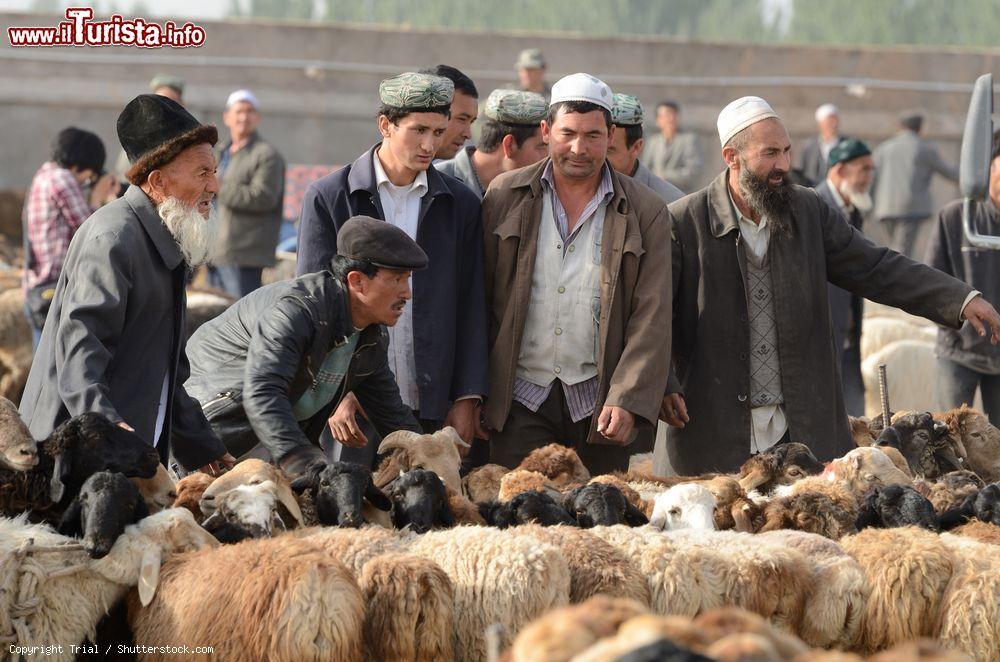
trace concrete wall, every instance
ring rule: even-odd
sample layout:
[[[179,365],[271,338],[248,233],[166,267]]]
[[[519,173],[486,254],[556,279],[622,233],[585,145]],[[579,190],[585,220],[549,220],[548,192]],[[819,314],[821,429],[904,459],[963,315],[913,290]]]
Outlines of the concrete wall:
[[[0,50],[0,108],[4,128],[0,135],[0,188],[24,187],[47,154],[52,135],[71,123],[98,132],[109,146],[109,163],[119,149],[113,128],[118,112],[158,71],[172,72],[188,80],[187,102],[192,111],[204,120],[218,123],[226,94],[239,87],[253,88],[263,103],[262,132],[294,163],[345,163],[376,141],[374,118],[378,82],[388,75],[442,62],[457,66],[474,78],[483,95],[515,78],[511,65],[519,48],[541,46],[549,60],[550,79],[576,71],[587,71],[604,78],[614,89],[637,94],[650,109],[663,96],[680,101],[685,125],[701,134],[711,162],[705,180],[721,169],[714,124],[719,109],[735,97],[751,93],[764,96],[776,107],[797,141],[813,131],[812,111],[823,102],[834,102],[843,109],[843,131],[876,143],[892,133],[894,116],[903,108],[922,107],[931,115],[927,134],[938,142],[946,159],[955,162],[968,98],[966,87],[981,73],[997,70],[999,50],[986,52],[718,44],[650,38],[601,38],[520,34],[462,33],[235,21],[202,23],[208,33],[205,46],[196,49],[144,51],[132,48],[11,49],[5,39]],[[4,25],[55,25],[55,17],[0,13]],[[937,182],[934,191],[941,202],[954,195],[954,188]]]

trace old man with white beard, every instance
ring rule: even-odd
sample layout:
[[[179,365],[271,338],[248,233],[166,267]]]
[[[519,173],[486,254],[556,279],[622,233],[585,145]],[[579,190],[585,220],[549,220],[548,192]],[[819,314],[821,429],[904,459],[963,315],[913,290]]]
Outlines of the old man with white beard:
[[[234,462],[206,420],[200,406],[182,387],[190,372],[186,356],[185,287],[190,271],[206,260],[215,237],[211,202],[218,189],[215,158],[211,149],[217,140],[216,127],[201,124],[178,103],[158,95],[139,95],[128,104],[117,119],[117,134],[131,164],[126,176],[131,184],[124,196],[98,210],[84,222],[71,243],[19,409],[34,438],[45,438],[67,418],[94,411],[136,434],[158,449],[162,462],[185,472],[199,469],[215,475]]]
[[[871,150],[863,141],[847,137],[835,145],[828,153],[826,179],[814,188],[818,195],[844,214],[851,226],[861,232],[864,218],[863,214],[871,210],[873,205],[870,191],[874,178],[875,168]],[[846,411],[853,416],[864,416],[864,387],[861,371],[860,345],[863,298],[829,283],[828,290],[834,346],[841,373]]]
[[[804,442],[823,460],[842,454],[853,447],[832,340],[827,283],[956,329],[966,320],[984,337],[991,327],[993,343],[1000,342],[1000,315],[979,293],[964,283],[866,239],[837,210],[811,190],[790,184],[791,140],[777,113],[760,97],[744,97],[729,104],[718,116],[718,132],[727,169],[705,188],[672,203],[673,344],[672,373],[659,416],[669,424],[666,449],[673,470],[682,475],[733,471],[752,454],[787,441]],[[658,448],[653,471],[662,471],[667,462]]]

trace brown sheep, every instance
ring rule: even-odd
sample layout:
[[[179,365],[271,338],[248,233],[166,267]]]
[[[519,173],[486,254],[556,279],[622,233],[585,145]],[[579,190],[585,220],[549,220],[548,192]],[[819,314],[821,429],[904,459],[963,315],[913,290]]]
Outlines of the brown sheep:
[[[847,536],[840,541],[841,547],[858,561],[865,573],[871,590],[859,640],[858,651],[871,652],[920,637],[935,635],[935,622],[956,566],[955,554],[944,545],[937,534],[917,527],[882,529],[867,528],[855,535]]]
[[[787,660],[807,651],[808,647],[795,637],[774,627],[758,614],[735,607],[722,607],[696,617],[693,623],[701,629],[709,639],[716,642],[730,635],[747,634],[761,636],[773,649],[781,660]],[[713,657],[711,646],[705,653],[708,657]]]
[[[175,482],[162,464],[157,466],[156,474],[151,478],[146,479],[137,477],[133,477],[129,479],[137,488],[145,503],[150,514],[154,514],[168,508],[172,507],[177,497]]]
[[[854,531],[859,508],[857,499],[844,484],[828,480],[822,477],[814,477],[800,480],[792,486],[788,495],[771,500],[764,507],[764,524],[758,529],[762,532],[789,529],[818,534],[833,539],[837,539]]]
[[[893,485],[912,485],[912,479],[894,463],[881,447],[860,447],[852,450],[843,456],[828,463],[822,477],[836,481],[843,481],[852,492],[859,497],[873,487]]]
[[[176,495],[172,507],[187,509],[193,514],[197,522],[202,523],[206,516],[202,511],[199,504],[205,491],[216,478],[202,472],[194,472],[179,480],[174,488]]]
[[[973,472],[966,470],[948,472],[935,481],[929,481],[925,479],[918,479],[914,481],[914,488],[931,502],[936,512],[942,513],[950,509],[959,507],[968,496],[975,493],[985,485],[982,479]]]
[[[39,461],[37,444],[20,416],[16,406],[7,398],[0,396],[0,467],[6,468],[12,471],[28,471],[37,465]]]
[[[977,662],[994,662],[1000,658],[1000,581],[1000,561],[991,545],[975,541],[970,538],[945,533],[940,536],[942,543],[956,554],[956,564],[951,583],[946,591],[940,613],[940,629],[936,634],[940,642],[948,647],[966,652]]]
[[[951,531],[951,533],[971,538],[980,542],[992,544],[996,545],[1000,545],[1000,526],[986,522],[975,520],[971,520],[967,523],[959,526]]]
[[[868,662],[969,662],[969,658],[964,653],[949,649],[937,641],[926,639],[918,639],[901,643],[888,650],[879,653],[868,658]]]
[[[952,437],[959,440],[966,453],[965,467],[974,471],[987,482],[1000,481],[1000,429],[990,424],[988,418],[980,412],[967,406],[962,406],[934,416],[946,424]]]
[[[234,468],[217,478],[204,490],[198,506],[207,517],[211,515],[216,503],[228,492],[241,485],[254,485],[270,480],[275,484],[276,494],[281,510],[279,514],[282,520],[292,526],[300,526],[304,524],[303,514],[288,479],[280,469],[260,459],[247,459],[236,464]]]
[[[463,494],[455,492],[446,486],[445,490],[447,495],[449,505],[455,517],[456,524],[460,525],[464,524],[471,525],[486,525],[486,522],[480,513],[476,505]]]
[[[366,614],[364,628],[365,655],[367,659],[382,660],[433,660],[443,662],[451,662],[455,655],[453,637],[455,625],[454,591],[451,581],[441,568],[431,560],[405,554],[388,554],[374,558],[365,564],[358,580],[364,599]]]
[[[767,495],[780,485],[789,485],[806,476],[818,474],[823,471],[823,466],[805,444],[793,442],[778,444],[748,459],[739,470],[739,483],[746,493],[754,490]]]
[[[487,464],[470,471],[462,480],[463,493],[471,500],[476,503],[486,503],[499,499],[500,483],[503,476],[511,470],[498,464]]]
[[[572,483],[585,483],[592,477],[575,450],[557,443],[553,443],[534,450],[526,456],[516,468],[531,471],[537,471],[553,481],[557,486],[561,488]]]
[[[373,481],[378,488],[382,488],[397,478],[401,472],[406,472],[412,469],[425,469],[433,472],[450,488],[456,492],[463,491],[459,472],[461,463],[458,447],[468,447],[452,426],[448,426],[432,434],[421,434],[406,430],[395,431],[386,436],[380,444],[377,452],[381,455],[387,454],[373,476]]]
[[[863,417],[857,417],[848,416],[853,440],[856,446],[860,447],[865,446],[865,447],[874,445],[875,441],[875,435],[873,434],[869,424],[869,420]]]
[[[742,532],[753,533],[759,530],[765,523],[763,508],[749,499],[737,480],[729,476],[719,476],[701,483],[710,490],[716,499],[716,509],[714,513],[715,524],[718,530],[728,530],[732,529]]]
[[[530,491],[543,492],[548,494],[558,501],[561,497],[561,493],[558,487],[547,477],[540,472],[522,469],[515,469],[503,475],[500,481],[500,487],[497,500],[503,503],[508,502],[520,493]]]

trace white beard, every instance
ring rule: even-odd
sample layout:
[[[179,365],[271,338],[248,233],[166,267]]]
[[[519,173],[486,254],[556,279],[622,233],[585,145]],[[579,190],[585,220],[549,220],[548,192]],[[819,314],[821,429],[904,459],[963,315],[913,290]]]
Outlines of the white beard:
[[[204,218],[195,206],[188,206],[178,199],[171,196],[157,206],[158,214],[177,244],[188,266],[193,269],[208,261],[212,257],[218,233],[218,221],[216,209],[212,206],[208,219]]]
[[[844,182],[840,187],[839,193],[846,202],[852,205],[862,213],[867,213],[873,208],[873,201],[869,191],[856,191]]]

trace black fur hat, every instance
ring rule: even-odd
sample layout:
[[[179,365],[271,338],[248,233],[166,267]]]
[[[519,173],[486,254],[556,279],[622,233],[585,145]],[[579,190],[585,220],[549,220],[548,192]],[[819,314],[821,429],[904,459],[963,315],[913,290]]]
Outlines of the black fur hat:
[[[150,172],[168,163],[187,147],[201,143],[208,143],[214,146],[218,139],[217,127],[202,124],[182,106],[169,98],[153,94],[142,94],[129,102],[119,116],[117,122],[117,135],[131,164],[126,176],[129,182],[137,185],[143,183]]]

